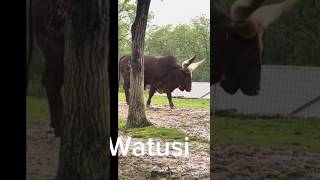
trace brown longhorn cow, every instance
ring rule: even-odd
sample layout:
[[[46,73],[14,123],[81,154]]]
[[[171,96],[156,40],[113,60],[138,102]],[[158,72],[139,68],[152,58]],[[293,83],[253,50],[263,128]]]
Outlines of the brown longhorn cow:
[[[273,22],[278,19],[281,15],[290,10],[300,1],[298,0],[287,0],[277,4],[263,5],[266,0],[238,0],[233,3],[229,15],[222,10],[219,2],[215,1],[211,2],[213,12],[211,19],[213,23],[213,37],[212,35],[213,47],[211,53],[213,63],[211,63],[211,85],[218,83],[220,83],[221,87],[229,94],[235,94],[239,88],[244,94],[251,96],[257,95],[260,88],[260,83],[261,63],[263,47],[262,44],[262,36],[267,27]]]
[[[148,96],[147,105],[150,105],[152,97],[156,91],[160,93],[166,93],[169,103],[170,107],[173,108],[174,106],[171,93],[172,93],[174,89],[178,88],[182,91],[186,90],[187,92],[191,92],[192,76],[192,71],[196,69],[198,66],[204,62],[204,60],[194,63],[192,62],[195,60],[195,56],[185,61],[180,66],[177,62],[176,58],[172,56],[144,56],[144,85],[150,85],[149,98]],[[124,56],[120,59],[119,66],[119,70],[123,78],[124,82],[123,87],[125,91],[126,101],[129,105],[130,96],[129,92],[130,84],[130,68],[131,56]]]

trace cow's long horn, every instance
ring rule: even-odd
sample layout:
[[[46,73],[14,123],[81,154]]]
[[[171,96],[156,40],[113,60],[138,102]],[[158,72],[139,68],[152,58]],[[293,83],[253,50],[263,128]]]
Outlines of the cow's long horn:
[[[205,61],[205,59],[204,59],[200,61],[195,63],[190,64],[188,67],[191,71],[193,71]]]
[[[185,68],[186,68],[191,64],[192,64],[194,60],[196,57],[196,55],[194,55],[194,56],[187,60],[186,60],[182,63],[182,67]]]
[[[286,0],[285,2],[270,5],[264,6],[260,8],[259,8],[251,15],[250,19],[264,29],[268,27],[272,22],[276,21],[279,17],[285,13],[289,12],[294,6],[302,0]]]
[[[260,30],[257,24],[249,18],[252,13],[258,8],[262,5],[261,4],[266,0],[238,0],[233,3],[233,4],[231,8],[231,17],[234,23],[234,27],[239,34],[245,38],[251,38],[255,36]]]

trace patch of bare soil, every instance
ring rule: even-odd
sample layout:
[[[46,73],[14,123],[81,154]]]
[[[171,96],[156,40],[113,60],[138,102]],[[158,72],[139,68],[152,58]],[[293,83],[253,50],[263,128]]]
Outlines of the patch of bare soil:
[[[60,139],[55,137],[53,131],[49,129],[49,124],[45,123],[33,123],[27,125],[27,135],[26,139],[27,143],[26,152],[27,150],[26,158],[27,164],[27,180],[53,180],[55,177],[58,165],[59,149]]]
[[[212,179],[216,180],[235,179],[277,179],[300,180],[320,180],[320,153],[310,153],[284,150],[238,145],[214,145],[212,148],[211,173]]]

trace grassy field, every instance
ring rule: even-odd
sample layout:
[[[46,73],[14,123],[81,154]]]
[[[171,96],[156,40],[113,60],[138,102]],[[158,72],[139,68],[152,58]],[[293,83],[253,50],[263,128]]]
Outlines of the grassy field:
[[[173,98],[173,102],[176,107],[193,108],[201,109],[205,109],[209,110],[210,108],[210,100],[208,99],[193,99],[177,98]],[[166,96],[153,96],[151,104],[161,105],[165,105],[167,106],[169,105],[168,100]],[[124,92],[119,92],[118,97],[119,101],[125,102],[125,96]],[[146,92],[145,91],[144,96],[145,101],[146,101],[148,97],[148,93]]]
[[[313,152],[320,152],[320,119],[309,119],[281,117],[249,117],[238,117],[215,117],[212,119],[213,125],[211,125],[211,133],[213,144],[230,144],[253,145],[268,147],[280,148],[296,150],[303,150]]]

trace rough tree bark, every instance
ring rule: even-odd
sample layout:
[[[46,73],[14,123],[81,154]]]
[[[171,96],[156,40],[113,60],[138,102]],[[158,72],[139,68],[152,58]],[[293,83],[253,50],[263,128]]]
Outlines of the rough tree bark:
[[[64,109],[63,116],[63,131],[61,139],[60,155],[59,166],[57,176],[57,180],[95,180],[110,179],[109,175],[110,157],[109,141],[110,131],[110,102],[108,62],[109,62],[109,33],[110,23],[109,16],[110,5],[108,0],[96,0],[92,1],[82,0],[69,0],[67,6],[67,12],[65,32],[65,68],[63,92],[63,105]]]
[[[147,23],[148,13],[151,0],[137,0],[137,10],[135,20],[131,28],[132,38],[132,53],[130,79],[130,101],[128,117],[126,127],[129,128],[143,127],[152,124],[146,119],[144,100],[143,94],[144,90],[144,44],[145,34]]]

